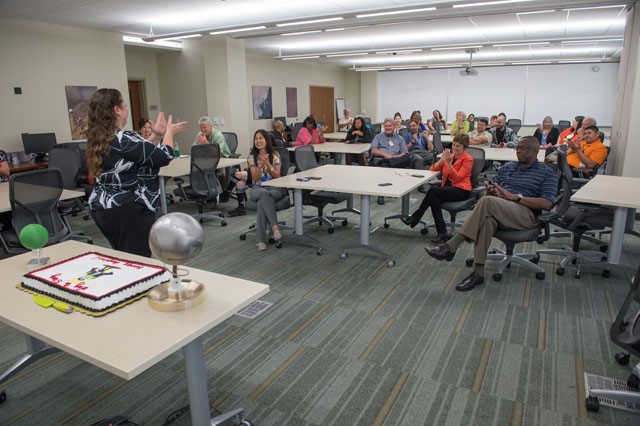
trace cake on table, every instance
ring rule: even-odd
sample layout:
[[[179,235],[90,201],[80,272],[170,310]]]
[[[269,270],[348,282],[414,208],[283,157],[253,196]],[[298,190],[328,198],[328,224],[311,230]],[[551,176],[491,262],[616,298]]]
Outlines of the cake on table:
[[[28,291],[46,295],[58,300],[65,302],[94,314],[106,312],[138,299],[155,286],[170,279],[171,275],[164,267],[116,258],[95,252],[90,252],[29,272],[23,276],[22,288]]]

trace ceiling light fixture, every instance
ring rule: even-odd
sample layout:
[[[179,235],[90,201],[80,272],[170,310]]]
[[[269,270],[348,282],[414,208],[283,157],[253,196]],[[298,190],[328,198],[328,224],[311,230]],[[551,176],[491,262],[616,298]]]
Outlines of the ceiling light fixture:
[[[626,6],[624,5],[608,5],[606,6],[597,6],[589,7],[573,8],[561,9],[564,11],[571,11],[590,10],[602,9],[613,8],[622,8]]]
[[[358,72],[367,71],[375,71],[386,70],[386,68],[384,67],[374,67],[372,68],[357,68],[354,70]]]
[[[338,57],[357,56],[368,55],[368,52],[354,52],[350,53],[345,53],[331,54],[327,54],[326,56],[327,58]]]
[[[429,68],[454,68],[463,66],[463,64],[448,64],[446,65],[431,65],[427,67]]]
[[[566,45],[576,44],[595,43],[604,42],[615,41],[615,42],[619,41],[623,41],[625,39],[619,38],[616,38],[612,39],[607,39],[587,40],[576,40],[562,41],[561,44]]]
[[[499,0],[497,1],[492,1],[476,3],[470,3],[455,5],[455,4],[451,7],[456,8],[460,8],[473,7],[484,6],[497,5],[509,3],[517,3],[533,1],[535,0]]]
[[[316,55],[317,56],[308,56],[290,57],[282,58],[282,60],[295,60],[312,59],[316,59],[320,57]]]
[[[343,31],[346,29],[344,28],[328,28],[330,29],[326,29],[323,31],[328,32]]]
[[[312,30],[310,31],[297,32],[289,33],[284,33],[280,35],[282,36],[294,36],[307,34],[318,33],[323,32],[320,30]]]
[[[526,15],[537,14],[548,13],[552,13],[557,11],[557,9],[552,9],[548,10],[533,11],[527,12],[519,12],[515,14],[517,15]]]
[[[255,26],[257,27],[242,28],[225,30],[210,32],[208,33],[211,35],[225,34],[232,33],[250,31],[264,29],[267,27],[265,26]]]
[[[563,64],[580,63],[591,63],[602,62],[602,60],[598,59],[599,60],[589,59],[585,59],[581,60],[566,60],[558,61],[559,64]]]
[[[521,46],[541,45],[550,45],[550,42],[532,42],[530,43],[515,43],[499,44],[495,44],[491,46],[493,47],[502,47]]]
[[[480,45],[469,46],[467,45],[461,45],[463,46],[441,47],[431,48],[432,51],[450,50],[454,50],[472,48],[481,48],[484,46]]]
[[[411,13],[417,13],[436,10],[436,7],[429,7],[425,8],[414,9],[404,10],[399,10],[382,12],[372,13],[366,14],[356,15],[356,18],[364,18],[382,16],[402,14]]]
[[[193,38],[202,37],[202,34],[190,34],[192,35],[175,36],[171,37],[161,38],[156,39],[156,41],[165,40],[176,40]]]
[[[182,46],[181,42],[164,40],[152,41],[147,42],[142,39],[143,38],[124,35],[122,38],[124,43],[130,45],[146,46],[160,48],[170,48],[176,50],[182,50]]]
[[[550,64],[553,62],[547,61],[528,61],[526,62],[513,62],[510,64],[515,65],[537,65],[546,64]]]
[[[343,20],[343,17],[335,17],[331,18],[327,18],[312,20],[304,21],[288,22],[284,23],[276,24],[277,27],[282,27],[300,25],[311,24],[316,23],[331,22],[336,21]]]
[[[424,67],[422,66],[412,66],[408,65],[410,66],[397,66],[391,67],[388,69],[393,70],[408,70],[417,69],[421,69]]]
[[[374,52],[379,55],[396,55],[401,54],[399,55],[411,53],[422,52],[422,49],[407,49],[405,50],[399,50],[379,51]]]

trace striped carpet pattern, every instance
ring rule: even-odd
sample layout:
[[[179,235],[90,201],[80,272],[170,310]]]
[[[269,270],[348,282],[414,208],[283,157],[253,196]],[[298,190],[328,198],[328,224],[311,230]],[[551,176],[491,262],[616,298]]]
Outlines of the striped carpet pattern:
[[[540,264],[546,269],[546,279],[536,280],[533,272],[515,265],[506,271],[501,282],[491,280],[497,264],[488,262],[485,284],[468,293],[456,292],[455,285],[470,273],[463,260],[472,254],[472,244],[462,244],[453,262],[438,262],[425,255],[423,247],[434,234],[424,236],[395,220],[371,234],[371,242],[392,253],[397,265],[388,269],[385,259],[361,249],[350,249],[348,259],[340,259],[341,246],[359,239],[358,216],[348,213],[349,225],[329,235],[324,227],[309,225],[304,231],[321,240],[326,254],[318,257],[315,246],[285,234],[284,248],[257,252],[253,235],[240,242],[238,233],[255,220],[252,215],[228,219],[228,227],[212,222],[205,224],[205,249],[191,266],[270,284],[271,292],[263,298],[274,305],[252,321],[236,316],[204,335],[211,414],[242,406],[255,425],[565,425],[638,424],[638,417],[626,412],[604,408],[597,414],[584,410],[584,371],[625,380],[630,368],[617,365],[612,357],[618,350],[608,338],[609,327],[629,288],[629,276],[613,270],[610,279],[602,279],[598,270],[583,271],[581,279],[574,278],[572,265],[561,278],[554,273],[560,258],[543,255]],[[177,352],[128,382],[62,352],[41,360],[0,386],[9,397],[0,408],[0,425],[87,425],[119,413],[142,425],[163,425],[170,414],[188,404],[182,352]],[[6,369],[26,351],[24,335],[0,323],[0,370]],[[401,201],[388,199],[385,206],[372,205],[372,224],[381,226],[385,216],[398,213]],[[623,250],[623,262],[637,268],[640,239],[627,235]],[[72,228],[93,235],[97,246],[107,245],[91,221],[71,218]],[[568,244],[568,238],[558,238],[543,244],[529,243],[518,246],[519,252]],[[195,212],[195,206],[185,202],[169,206],[171,211]],[[190,425],[189,412],[175,419],[174,425]],[[412,209],[421,201],[422,193],[412,193]],[[278,216],[292,224],[292,208]],[[233,210],[233,201],[221,207]]]

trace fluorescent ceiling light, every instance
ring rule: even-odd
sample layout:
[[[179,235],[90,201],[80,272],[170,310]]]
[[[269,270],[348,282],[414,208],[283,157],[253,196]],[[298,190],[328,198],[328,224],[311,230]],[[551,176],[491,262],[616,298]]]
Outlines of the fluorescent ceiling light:
[[[432,51],[449,50],[467,49],[474,48],[481,48],[484,46],[480,45],[477,45],[473,46],[465,46],[445,47],[441,47],[431,48]]]
[[[159,40],[147,42],[143,40],[139,37],[135,37],[124,35],[122,36],[123,41],[129,44],[133,44],[137,45],[155,47],[165,47],[172,48],[177,50],[181,50],[182,46],[180,42],[174,42],[166,40]]]
[[[156,41],[163,40],[172,40],[187,39],[191,38],[202,37],[202,34],[193,34],[189,35],[177,36],[172,37],[160,38],[156,39]]]
[[[325,56],[329,58],[332,57],[340,57],[353,56],[357,56],[368,55],[368,52],[355,52],[351,53],[346,53],[332,54],[328,54]]]
[[[515,65],[532,65],[547,64],[551,64],[551,62],[549,61],[529,61],[527,62],[513,62],[510,64]]]
[[[357,68],[354,70],[358,72],[367,71],[373,71],[386,70],[386,68],[384,67],[375,67],[373,68]]]
[[[346,29],[344,28],[329,28],[331,29],[326,29],[323,31],[328,32],[343,31]]]
[[[211,32],[208,34],[213,35],[224,34],[249,31],[264,29],[267,27],[265,26],[257,26],[255,27],[243,28],[224,30]]]
[[[565,60],[559,61],[557,62],[563,64],[576,63],[587,63],[602,62],[602,60],[598,59],[597,60],[591,59],[586,59],[582,60]]]
[[[315,23],[330,22],[342,20],[344,19],[341,17],[335,17],[333,18],[327,18],[312,20],[304,21],[290,22],[278,24],[275,25],[278,27],[282,27],[300,25],[310,24]]]
[[[312,31],[308,31],[289,33],[284,33],[280,35],[282,36],[292,36],[308,34],[317,33],[323,32],[320,30],[310,30]]]
[[[575,8],[561,9],[564,11],[571,11],[590,10],[600,9],[615,8],[622,8],[626,6],[624,5],[608,5],[606,6],[599,6],[587,7]]]
[[[485,6],[496,5],[510,3],[517,3],[533,1],[535,0],[499,0],[497,1],[493,1],[474,3],[470,3],[455,5],[455,4],[451,7],[456,8],[463,8],[470,7]]]
[[[495,44],[491,46],[493,47],[502,47],[521,46],[540,45],[550,45],[550,42],[532,42],[530,43],[515,43],[499,44]]]
[[[320,57],[316,55],[317,56],[308,56],[290,57],[282,58],[282,60],[295,60],[312,59],[316,59]]]
[[[446,65],[429,65],[428,68],[454,68],[464,66],[461,64],[450,64]]]
[[[623,39],[622,38],[619,38],[615,39],[608,39],[588,40],[578,40],[562,41],[561,44],[566,45],[576,44],[595,43],[603,42],[616,41],[623,41]]]
[[[424,67],[422,66],[393,66],[395,67],[391,67],[388,69],[395,70],[402,70],[404,69],[408,70],[415,69],[421,69]]]
[[[555,9],[551,9],[549,10],[534,11],[526,12],[519,12],[515,14],[517,15],[526,15],[535,14],[550,13],[558,11]]]
[[[436,10],[436,7],[428,7],[424,8],[405,10],[399,10],[382,12],[372,13],[366,14],[356,15],[356,18],[364,18],[380,16],[394,15],[401,14],[412,13],[416,13]]]
[[[408,49],[404,50],[399,50],[379,51],[375,52],[376,54],[381,55],[387,55],[392,54],[390,55],[397,54],[403,54],[417,52],[422,52],[422,49]]]

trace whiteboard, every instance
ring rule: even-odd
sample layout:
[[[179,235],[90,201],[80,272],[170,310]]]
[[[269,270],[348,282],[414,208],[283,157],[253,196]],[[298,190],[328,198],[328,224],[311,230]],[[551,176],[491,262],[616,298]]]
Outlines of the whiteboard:
[[[489,116],[504,111],[508,118],[519,118],[527,125],[539,124],[544,116],[550,115],[556,123],[560,120],[571,120],[576,115],[593,116],[601,126],[611,126],[616,103],[619,63],[598,64],[598,73],[591,70],[595,64],[586,64],[561,64],[528,66],[478,67],[478,76],[460,76],[461,68],[447,69],[392,71],[378,72],[378,122],[399,112],[407,119],[413,110],[421,110],[425,120],[431,117],[433,109],[439,109],[450,124],[455,117],[455,113],[459,110],[479,116]]]
[[[338,121],[343,118],[344,118],[344,110],[346,107],[345,102],[343,98],[337,98],[335,99],[336,107],[336,116]]]

